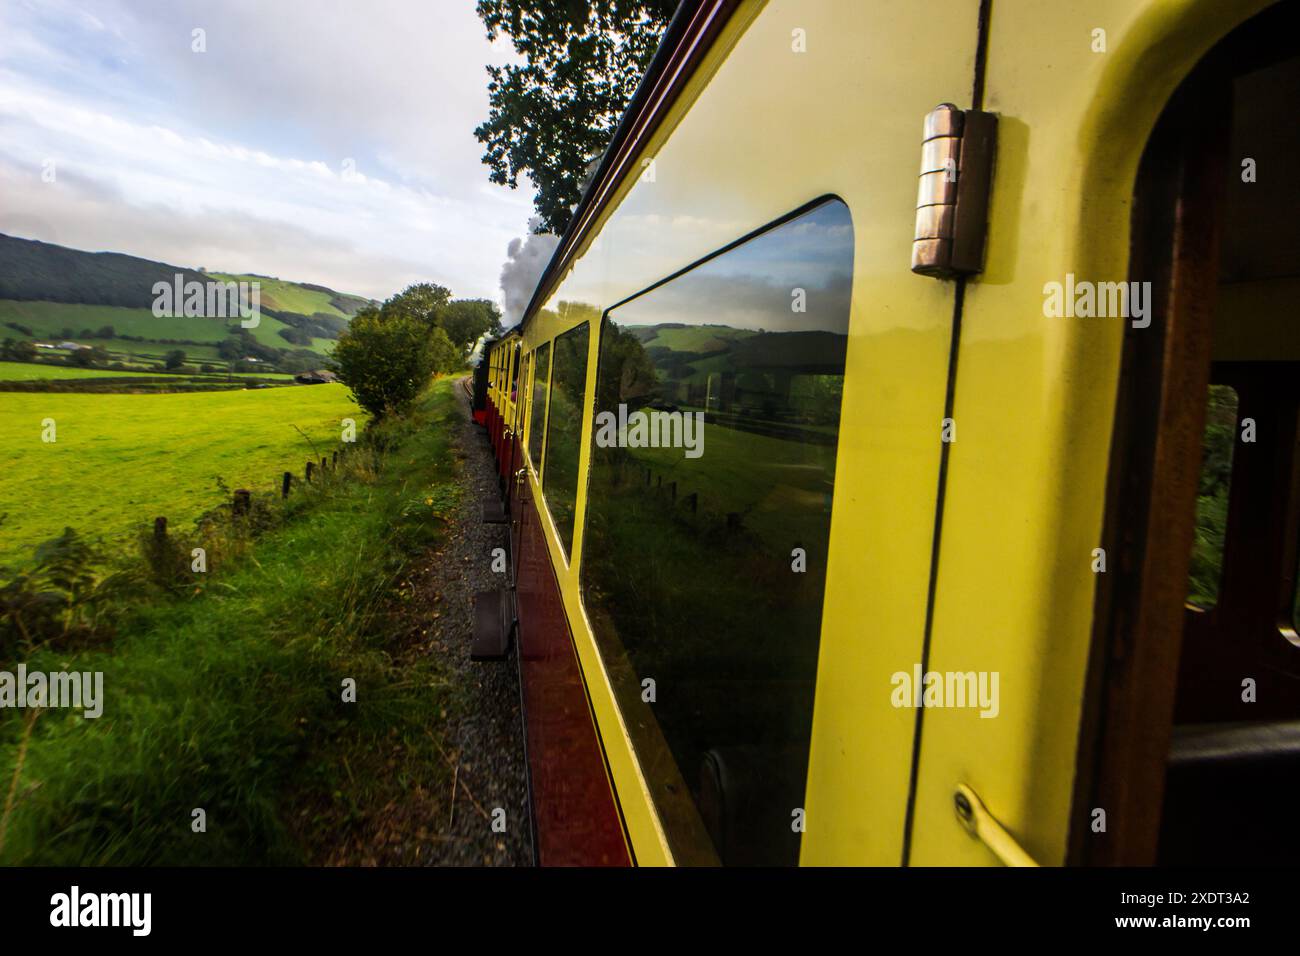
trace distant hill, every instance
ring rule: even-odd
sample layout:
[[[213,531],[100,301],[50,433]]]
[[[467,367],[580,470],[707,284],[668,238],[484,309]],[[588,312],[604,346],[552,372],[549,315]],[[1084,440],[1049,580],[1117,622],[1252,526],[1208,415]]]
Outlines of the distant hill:
[[[295,283],[268,277],[204,273],[197,270],[113,252],[90,252],[0,234],[0,299],[143,308],[152,308],[154,283],[161,281],[172,283],[179,272],[186,281],[256,279],[262,283],[261,301],[264,310],[277,318],[282,311],[308,317],[318,314],[346,321],[370,301],[362,297],[340,293],[323,286]]]
[[[204,281],[205,277],[196,271],[117,253],[91,253],[42,242],[0,235],[0,299],[35,300],[142,308],[149,308],[153,300],[152,286],[159,281],[172,282],[175,273],[183,273],[186,281]]]
[[[215,273],[112,252],[95,253],[0,234],[0,340],[25,340],[48,355],[69,351],[56,346],[66,342],[99,347],[108,354],[97,361],[124,368],[155,368],[177,347],[191,363],[225,369],[241,362],[292,371],[320,367],[353,316],[371,301],[315,284],[298,283],[266,276]],[[250,329],[242,328],[238,317],[154,316],[154,286],[161,281],[173,287],[177,273],[187,282],[256,281],[259,285],[261,323]],[[3,346],[9,353],[22,346]]]

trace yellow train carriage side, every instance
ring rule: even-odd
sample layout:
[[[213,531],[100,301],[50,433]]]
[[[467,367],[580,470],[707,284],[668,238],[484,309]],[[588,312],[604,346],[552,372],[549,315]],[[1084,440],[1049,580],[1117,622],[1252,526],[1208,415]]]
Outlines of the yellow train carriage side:
[[[511,367],[494,359],[493,402],[539,458],[525,457],[522,478],[537,509],[630,855],[639,865],[683,863],[616,694],[610,660],[595,635],[582,587],[603,315],[672,277],[819,202],[842,202],[851,220],[851,294],[816,684],[799,856],[802,865],[1063,864],[1086,807],[1074,806],[1098,578],[1092,561],[1102,533],[1125,324],[1046,320],[1043,285],[1071,274],[1124,279],[1129,269],[1131,207],[1140,160],[1163,109],[1206,51],[1269,4],[1263,0],[1102,0],[1085,6],[1017,0],[847,3],[836,0],[746,0],[738,4],[700,4],[720,25],[615,179],[565,246],[523,320],[519,406],[509,407]],[[997,114],[999,130],[983,273],[956,282],[917,275],[909,269],[923,118],[941,102]],[[589,329],[572,528],[563,532],[542,485],[547,456],[530,403],[539,374],[547,376],[557,337],[585,326]],[[996,707],[899,707],[896,676],[928,671],[998,674]],[[983,839],[972,839],[953,807],[964,803]]]

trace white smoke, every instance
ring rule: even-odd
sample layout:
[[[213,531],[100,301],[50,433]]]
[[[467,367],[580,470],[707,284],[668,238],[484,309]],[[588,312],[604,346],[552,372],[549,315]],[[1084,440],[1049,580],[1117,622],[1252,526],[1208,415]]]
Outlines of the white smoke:
[[[507,328],[517,324],[531,299],[537,285],[559,241],[559,237],[552,234],[539,234],[531,233],[525,238],[515,238],[508,244],[506,261],[502,265],[500,285],[503,295],[503,324]],[[529,223],[530,230],[537,228],[539,221],[535,216]]]

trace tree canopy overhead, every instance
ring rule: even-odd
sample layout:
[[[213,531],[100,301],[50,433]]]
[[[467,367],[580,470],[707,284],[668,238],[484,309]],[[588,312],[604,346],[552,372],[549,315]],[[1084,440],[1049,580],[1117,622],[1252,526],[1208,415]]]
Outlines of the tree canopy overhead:
[[[522,65],[488,66],[490,117],[474,131],[477,138],[488,146],[482,161],[490,168],[490,181],[516,189],[520,173],[526,173],[536,188],[534,203],[539,219],[538,232],[562,233],[580,196],[587,166],[604,151],[654,54],[660,38],[677,5],[677,0],[479,0],[476,8],[491,41],[506,35],[526,62]]]

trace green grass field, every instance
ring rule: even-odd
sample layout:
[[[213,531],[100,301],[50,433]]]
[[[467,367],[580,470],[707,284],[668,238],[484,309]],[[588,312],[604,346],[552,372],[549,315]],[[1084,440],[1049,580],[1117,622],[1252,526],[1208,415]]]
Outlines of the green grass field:
[[[0,381],[7,382],[48,380],[63,380],[97,378],[119,378],[133,373],[106,369],[89,369],[71,366],[10,362],[0,362]]]
[[[323,455],[338,446],[342,418],[354,418],[359,430],[365,417],[339,385],[161,395],[13,393],[1,394],[0,442],[7,450],[8,464],[0,473],[0,498],[8,515],[0,526],[0,564],[29,559],[33,547],[70,526],[115,548],[123,545],[137,527],[162,514],[177,528],[226,500],[216,484],[218,476],[230,487],[270,488],[286,469],[300,475],[313,450],[294,425],[306,432]],[[55,421],[56,442],[42,442],[42,421],[48,418]]]

